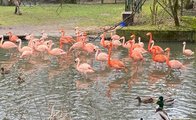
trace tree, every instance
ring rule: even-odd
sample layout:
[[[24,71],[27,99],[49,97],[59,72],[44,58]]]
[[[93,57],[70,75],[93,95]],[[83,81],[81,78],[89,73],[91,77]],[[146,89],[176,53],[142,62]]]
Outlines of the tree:
[[[161,2],[157,0],[158,4],[173,18],[175,25],[176,26],[180,26],[180,24],[178,16],[179,4],[179,0],[162,0],[162,2]],[[169,11],[168,9],[169,7]]]

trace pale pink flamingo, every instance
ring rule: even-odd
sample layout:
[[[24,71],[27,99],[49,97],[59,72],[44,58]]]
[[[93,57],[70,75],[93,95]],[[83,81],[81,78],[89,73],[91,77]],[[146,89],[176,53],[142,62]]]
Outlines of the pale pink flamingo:
[[[54,44],[53,42],[48,49],[49,50],[47,50],[50,55],[57,56],[63,55],[67,54],[64,50],[59,48],[55,48],[51,49]]]
[[[112,40],[120,40],[121,37],[119,35],[115,34],[113,35],[112,31],[110,35]]]
[[[77,64],[76,69],[80,72],[84,74],[85,74],[85,75],[87,79],[87,73],[91,73],[96,72],[94,70],[88,63],[84,63],[80,64],[80,59],[78,58],[76,58],[75,61]]]
[[[84,43],[83,47],[83,51],[84,50],[88,53],[93,53],[95,48],[97,47],[92,43]]]
[[[61,34],[60,41],[59,39],[60,44],[60,48],[63,48],[63,45],[66,44],[72,44],[74,41],[75,43],[75,41],[72,36],[66,35],[65,37],[65,33],[64,30],[60,30]]]
[[[138,45],[139,43],[142,48],[144,47],[144,43],[142,42],[141,41],[141,37],[138,37]]]
[[[158,55],[159,53],[164,53],[164,50],[160,46],[154,46],[154,44],[152,44],[153,39],[152,39],[152,33],[151,32],[148,32],[146,35],[148,36],[150,36],[149,43],[148,43],[148,51],[152,54],[155,51],[152,51],[151,49],[154,48],[156,49],[156,52]],[[151,45],[152,44],[152,45]]]
[[[186,68],[184,66],[180,61],[176,60],[170,60],[170,48],[166,48],[165,51],[167,52],[167,56],[166,63],[170,69],[174,70],[178,70],[181,74],[180,69]]]
[[[19,45],[18,48],[19,52],[30,51],[32,50],[32,48],[28,46],[23,46],[22,48],[22,40],[21,39],[17,40],[19,41]]]
[[[10,32],[5,33],[9,36],[9,41],[14,42],[14,43],[19,41],[16,41],[19,39],[18,36],[14,35],[13,33],[9,31]]]
[[[97,48],[94,50],[96,50],[95,59],[96,60],[101,62],[101,66],[103,66],[103,62],[108,60],[108,54],[103,52],[101,52],[101,51],[98,47],[97,45]]]
[[[130,41],[133,41],[132,48],[134,50],[138,51],[143,54],[147,53],[147,51],[143,48],[142,44],[138,43],[135,43],[135,35],[133,35],[135,34],[131,35],[132,40]]]
[[[100,44],[105,48],[109,47],[110,43],[110,41],[106,41],[105,39],[106,33],[104,31],[104,33],[100,35],[101,39]]]
[[[195,54],[194,53],[192,50],[184,48],[186,47],[186,42],[183,42],[183,55],[187,56],[185,57],[189,57]]]
[[[0,39],[1,37],[0,48],[7,49],[17,48],[18,46],[14,43],[10,41],[5,41],[4,43],[4,36],[2,35],[1,34]]]
[[[110,42],[110,46],[108,48],[108,66],[112,68],[118,70],[122,70],[123,68],[126,72],[126,68],[123,62],[117,59],[111,59],[112,43],[113,42]]]
[[[131,47],[131,45],[129,41],[125,42],[125,37],[122,37],[123,42],[122,45],[124,48],[130,49]]]
[[[69,51],[80,49],[82,49],[84,45],[84,42],[82,41],[80,41],[75,43],[70,47]]]
[[[30,50],[32,51],[23,51],[21,55],[20,54],[20,58],[25,58],[29,57],[30,59],[30,55],[31,57],[34,53],[34,50]]]

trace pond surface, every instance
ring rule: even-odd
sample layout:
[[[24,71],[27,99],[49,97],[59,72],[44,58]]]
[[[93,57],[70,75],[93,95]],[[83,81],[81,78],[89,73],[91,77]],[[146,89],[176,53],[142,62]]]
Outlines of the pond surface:
[[[187,67],[182,70],[181,76],[179,73],[173,73],[175,77],[168,76],[167,67],[163,67],[162,69],[157,69],[151,59],[151,54],[145,54],[145,62],[136,69],[136,65],[129,59],[127,50],[123,48],[119,48],[112,53],[112,58],[118,58],[124,61],[129,70],[127,72],[121,71],[117,72],[106,67],[100,68],[100,63],[96,61],[91,61],[92,56],[85,56],[85,54],[80,55],[81,61],[82,62],[92,63],[96,72],[88,75],[88,80],[76,70],[74,61],[75,57],[69,55],[59,64],[53,57],[46,57],[44,60],[37,57],[31,59],[30,63],[26,60],[19,59],[19,52],[11,56],[4,50],[0,49],[0,62],[1,66],[11,70],[10,74],[0,75],[0,118],[6,118],[12,120],[44,120],[50,117],[51,113],[64,116],[68,119],[75,120],[138,120],[142,118],[145,120],[151,120],[155,119],[156,104],[144,104],[138,105],[138,101],[135,99],[138,95],[143,98],[149,96],[157,98],[160,96],[171,97],[175,99],[174,105],[164,107],[170,118],[187,118],[196,119],[196,57],[188,59],[182,56],[182,43],[173,43],[154,43],[160,45],[162,48],[171,47],[171,59],[178,59]],[[187,43],[187,48],[189,48],[196,52],[195,43]],[[18,76],[20,76],[26,81],[20,84],[16,81]],[[145,42],[145,47],[148,45]],[[108,51],[103,49],[106,53]],[[97,45],[99,42],[95,42]]]

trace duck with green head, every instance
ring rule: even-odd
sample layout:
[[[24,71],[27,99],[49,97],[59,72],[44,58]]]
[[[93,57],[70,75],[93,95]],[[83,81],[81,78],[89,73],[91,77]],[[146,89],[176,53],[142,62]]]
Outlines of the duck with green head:
[[[156,109],[156,116],[157,120],[170,120],[170,119],[168,115],[163,109],[164,105],[164,101],[163,96],[160,96],[157,102],[155,103],[159,105],[158,109]]]

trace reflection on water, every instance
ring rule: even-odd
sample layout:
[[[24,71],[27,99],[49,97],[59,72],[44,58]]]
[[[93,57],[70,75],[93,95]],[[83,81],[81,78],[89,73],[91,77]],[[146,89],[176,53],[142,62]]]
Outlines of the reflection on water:
[[[104,69],[100,69],[100,63],[94,60],[92,61],[93,56],[85,57],[85,54],[79,56],[83,62],[91,63],[96,72],[88,75],[88,79],[85,79],[75,68],[74,57],[70,55],[62,57],[61,59],[57,59],[46,56],[45,60],[36,58],[32,58],[31,61],[19,59],[17,54],[10,57],[4,50],[0,50],[0,66],[10,69],[11,73],[0,77],[0,114],[1,118],[16,119],[31,119],[33,120],[54,118],[55,114],[58,119],[65,117],[64,118],[76,120],[92,120],[96,119],[101,120],[117,120],[122,119],[137,120],[141,118],[145,120],[150,120],[155,119],[155,110],[157,105],[153,104],[142,104],[138,107],[138,102],[135,98],[139,96],[143,97],[148,96],[152,96],[157,98],[161,95],[165,97],[171,97],[175,99],[174,105],[170,106],[165,106],[165,109],[171,118],[190,118],[195,119],[196,109],[196,89],[195,85],[196,69],[196,57],[188,59],[182,56],[182,47],[181,43],[157,43],[164,48],[169,47],[171,48],[171,59],[179,59],[186,67],[181,74],[175,72],[170,75],[166,66],[160,69],[155,67],[154,63],[151,61],[151,57],[149,54],[145,55],[145,59],[144,63],[138,65],[134,63],[128,58],[128,54],[126,49],[120,48],[113,52],[113,58],[119,58],[125,63],[129,70],[126,72],[112,70],[105,65]],[[19,75],[26,81],[18,85],[17,80]],[[195,51],[195,44],[187,44],[188,47]],[[103,49],[104,53],[108,51]]]

